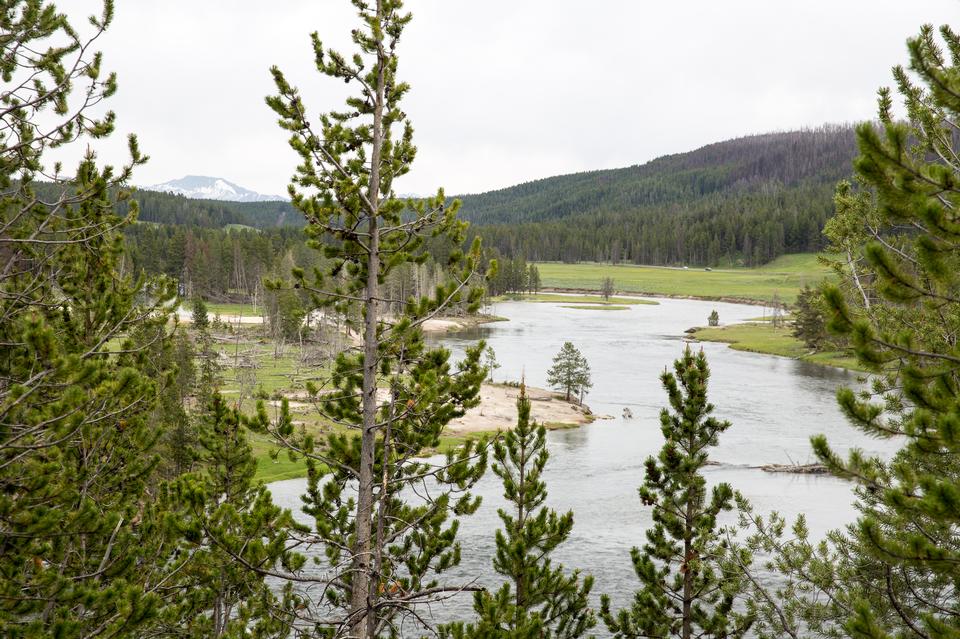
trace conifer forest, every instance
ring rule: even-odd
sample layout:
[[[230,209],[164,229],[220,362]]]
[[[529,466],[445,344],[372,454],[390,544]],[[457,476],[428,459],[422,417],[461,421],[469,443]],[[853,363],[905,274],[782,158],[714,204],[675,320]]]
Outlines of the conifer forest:
[[[960,27],[934,3],[811,2],[774,25],[763,3],[693,3],[694,10],[651,3],[433,3],[414,0],[300,0],[284,3],[121,3],[114,0],[0,0],[0,637],[15,639],[674,639],[960,639]]]

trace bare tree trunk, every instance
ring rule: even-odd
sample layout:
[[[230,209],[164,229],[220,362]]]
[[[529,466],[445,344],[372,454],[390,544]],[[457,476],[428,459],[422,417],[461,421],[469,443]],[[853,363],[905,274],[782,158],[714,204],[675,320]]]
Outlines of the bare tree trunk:
[[[846,253],[847,257],[847,264],[855,284],[859,291],[864,302],[865,308],[869,309],[871,305],[869,298],[866,293],[864,288],[861,283],[860,278],[858,273],[851,253],[848,248]]]

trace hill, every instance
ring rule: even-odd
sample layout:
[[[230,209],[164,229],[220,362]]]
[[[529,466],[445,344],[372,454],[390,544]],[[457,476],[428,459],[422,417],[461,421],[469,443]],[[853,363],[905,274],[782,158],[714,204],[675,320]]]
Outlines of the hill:
[[[140,206],[139,221],[180,226],[193,226],[207,228],[221,228],[231,225],[243,225],[261,229],[265,229],[290,226],[301,227],[305,225],[302,214],[294,210],[290,202],[278,201],[239,202],[216,200],[190,199],[182,195],[140,189],[136,192],[135,197]],[[121,205],[119,213],[126,213],[125,206]]]
[[[473,223],[472,231],[500,253],[538,261],[603,261],[671,265],[763,264],[785,253],[814,252],[823,248],[822,226],[833,213],[832,194],[837,181],[850,175],[856,140],[851,126],[829,126],[816,129],[750,136],[712,144],[690,152],[661,157],[642,165],[553,177],[482,194],[461,196],[463,217]]]

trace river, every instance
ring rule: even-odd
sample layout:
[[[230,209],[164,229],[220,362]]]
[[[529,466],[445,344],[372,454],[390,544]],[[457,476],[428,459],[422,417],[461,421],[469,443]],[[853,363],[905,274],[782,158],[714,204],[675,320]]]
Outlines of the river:
[[[636,490],[643,478],[643,461],[662,446],[658,416],[667,399],[657,376],[682,353],[684,329],[704,324],[712,308],[718,311],[722,325],[759,317],[762,307],[690,300],[662,299],[658,305],[637,305],[621,311],[577,310],[550,303],[499,303],[492,311],[510,321],[489,324],[461,334],[449,334],[438,340],[458,356],[475,340],[482,337],[494,348],[501,366],[495,380],[526,378],[529,384],[546,388],[546,372],[563,341],[570,340],[582,351],[591,366],[594,386],[586,401],[596,414],[613,416],[576,429],[549,432],[550,459],[545,473],[552,509],[575,511],[575,526],[570,540],[556,553],[556,560],[595,575],[594,593],[610,593],[616,605],[625,605],[638,584],[629,558],[630,547],[644,543],[644,530],[651,524],[649,509],[641,506]],[[706,352],[711,371],[709,394],[717,417],[733,422],[710,457],[719,464],[705,469],[708,483],[726,481],[749,498],[759,512],[777,510],[790,517],[806,512],[810,532],[817,537],[854,519],[852,485],[831,477],[766,473],[750,467],[766,463],[811,463],[810,436],[824,432],[834,448],[842,453],[855,447],[886,458],[894,452],[897,444],[868,438],[847,424],[834,400],[837,387],[859,383],[854,373],[778,357],[736,351],[721,343],[694,344]],[[480,575],[482,584],[497,585],[491,566],[502,488],[494,474],[488,473],[473,492],[483,496],[482,509],[462,523],[463,562],[447,579]],[[279,504],[296,509],[306,480],[271,483],[271,491]],[[470,596],[433,609],[436,618],[469,617]],[[621,418],[624,407],[630,407],[634,419]]]

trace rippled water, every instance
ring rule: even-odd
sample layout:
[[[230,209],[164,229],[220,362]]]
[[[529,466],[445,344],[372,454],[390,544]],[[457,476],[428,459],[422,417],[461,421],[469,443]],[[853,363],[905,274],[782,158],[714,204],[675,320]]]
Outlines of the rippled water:
[[[657,376],[682,353],[684,329],[704,324],[712,308],[719,312],[722,324],[754,318],[763,313],[760,307],[686,300],[661,300],[658,306],[638,305],[623,311],[574,310],[547,303],[500,303],[492,312],[511,319],[440,339],[458,357],[471,342],[483,337],[495,350],[501,366],[496,380],[525,378],[529,384],[544,387],[550,361],[565,340],[572,341],[584,354],[592,367],[594,388],[586,400],[596,414],[614,416],[577,429],[549,432],[550,459],[545,475],[553,509],[575,511],[575,526],[571,539],[556,553],[557,560],[595,575],[594,593],[609,593],[617,605],[624,605],[637,585],[628,555],[630,547],[643,544],[643,532],[650,523],[649,509],[641,507],[636,490],[642,480],[644,459],[662,446],[657,414],[667,401]],[[727,481],[747,496],[760,512],[776,509],[788,516],[806,512],[811,533],[818,536],[853,519],[851,484],[828,477],[766,473],[748,467],[766,463],[813,462],[809,438],[824,432],[837,451],[855,447],[887,458],[897,445],[867,438],[846,423],[833,399],[838,386],[858,384],[855,374],[778,357],[735,351],[722,344],[703,343],[712,372],[709,395],[719,417],[733,422],[710,457],[719,464],[705,470],[709,483]],[[491,567],[495,530],[501,525],[495,511],[503,503],[498,479],[489,472],[474,492],[483,496],[482,509],[462,523],[463,564],[445,578],[451,582],[479,575],[482,584],[498,584]],[[305,479],[273,483],[270,488],[279,504],[297,509]],[[469,616],[470,598],[466,596],[431,611],[439,619]],[[623,407],[631,407],[634,419],[622,420]]]

